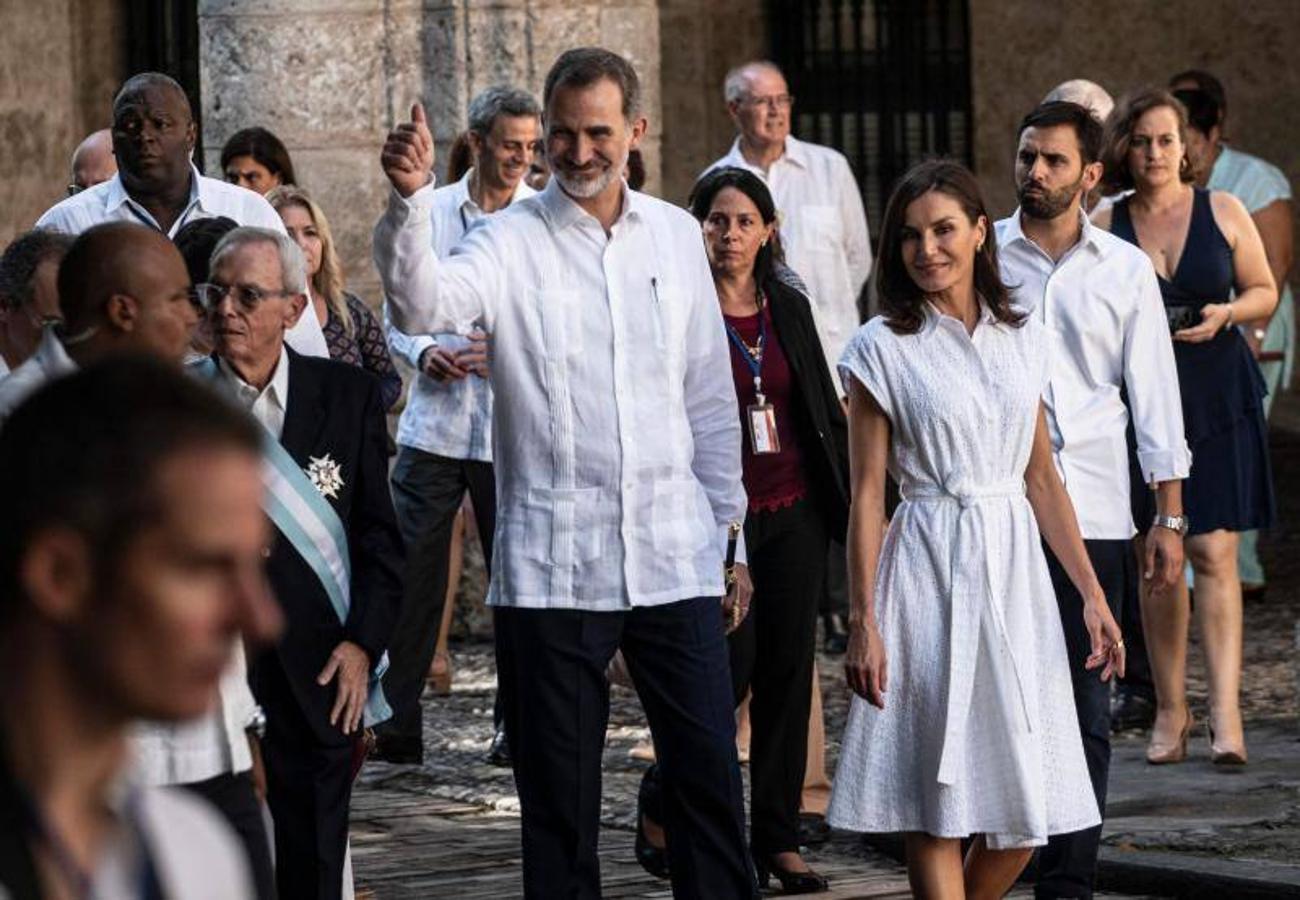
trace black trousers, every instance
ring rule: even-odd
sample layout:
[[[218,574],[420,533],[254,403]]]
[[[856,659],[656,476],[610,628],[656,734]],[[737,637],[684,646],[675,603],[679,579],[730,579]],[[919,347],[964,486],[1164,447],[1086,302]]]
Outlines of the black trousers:
[[[814,505],[804,499],[787,508],[769,512],[752,512],[746,517],[745,538],[754,593],[749,616],[729,639],[733,686],[737,700],[743,699],[746,688],[753,692],[750,704],[751,736],[751,846],[756,857],[799,849],[799,807],[805,771],[818,604],[824,578],[828,539],[824,525]]]
[[[736,753],[731,681],[719,597],[705,597],[618,612],[496,607],[494,611],[497,667],[521,810],[525,897],[593,900],[601,896],[597,843],[601,805],[601,766],[609,706],[609,688],[604,671],[621,646],[652,730],[662,776],[664,819],[672,861],[673,896],[717,900],[759,896],[744,840],[742,783]]]
[[[1084,753],[1098,807],[1104,817],[1109,764],[1111,755],[1110,736],[1109,683],[1101,681],[1098,670],[1086,671],[1084,665],[1091,651],[1089,637],[1083,621],[1082,599],[1057,559],[1044,544],[1049,570],[1057,598],[1068,656]],[[1078,832],[1052,836],[1039,854],[1036,898],[1091,898],[1102,825]],[[1085,542],[1087,552],[1113,614],[1120,620],[1126,578],[1131,572],[1134,558],[1129,540],[1099,540]]]
[[[276,894],[269,842],[261,807],[254,788],[251,772],[227,773],[207,780],[180,785],[185,789],[203,798],[213,805],[227,821],[243,844],[248,861],[251,876],[258,900],[275,900]]]
[[[280,900],[337,900],[341,897],[343,866],[348,834],[353,744],[322,745],[307,720],[292,702],[276,703],[277,715],[268,714],[267,732],[261,746],[267,772],[268,800],[274,823],[276,884]],[[267,678],[281,683],[267,686],[276,691],[290,691],[279,664],[269,665]]]
[[[442,457],[401,445],[391,478],[394,506],[407,551],[407,559],[402,606],[389,648],[390,667],[384,679],[384,689],[394,715],[380,730],[397,738],[422,738],[421,694],[435,649],[448,586],[452,525],[467,489],[470,494],[487,565],[490,571],[495,520],[495,487],[492,463]]]
[[[1118,682],[1123,689],[1155,701],[1154,687],[1142,624],[1140,598],[1141,564],[1135,555],[1136,551],[1130,547],[1130,559],[1126,576],[1120,623],[1124,636],[1126,653],[1126,674]]]

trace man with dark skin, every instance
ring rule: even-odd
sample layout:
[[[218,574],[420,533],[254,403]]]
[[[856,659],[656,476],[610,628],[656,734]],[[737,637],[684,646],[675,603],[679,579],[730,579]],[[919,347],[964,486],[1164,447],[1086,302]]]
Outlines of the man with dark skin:
[[[71,238],[54,232],[36,229],[19,236],[0,254],[0,379],[27,360],[39,346],[44,326],[61,318],[57,289],[57,273],[60,262],[71,244]]]
[[[152,229],[127,223],[109,223],[89,230],[74,242],[59,270],[58,289],[64,320],[62,329],[48,329],[35,354],[0,383],[0,425],[21,401],[43,384],[107,356],[123,353],[144,353],[180,363],[198,318],[184,261],[170,241]]]

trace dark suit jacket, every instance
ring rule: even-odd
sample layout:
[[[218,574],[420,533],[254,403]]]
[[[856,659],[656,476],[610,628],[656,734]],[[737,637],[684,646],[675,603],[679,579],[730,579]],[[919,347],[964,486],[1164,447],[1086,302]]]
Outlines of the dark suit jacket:
[[[803,411],[795,423],[813,496],[826,521],[828,532],[833,539],[843,542],[846,534],[850,501],[847,423],[839,397],[826,366],[824,354],[807,297],[791,285],[773,276],[766,279],[763,288],[769,300],[774,329],[791,371],[793,386],[802,401],[797,407]]]
[[[316,575],[284,536],[277,534],[267,566],[268,578],[285,614],[286,630],[274,651],[261,654],[250,666],[250,685],[269,718],[280,714],[284,721],[298,721],[299,710],[321,743],[338,746],[351,740],[327,720],[336,695],[336,682],[320,687],[315,681],[335,647],[343,640],[353,641],[367,651],[373,669],[387,646],[400,604],[404,550],[388,486],[386,423],[378,379],[366,371],[343,363],[301,356],[288,348],[289,375],[288,396],[281,444],[306,471],[310,458],[328,456],[339,465],[343,484],[335,497],[325,497],[339,515],[347,531],[352,572],[350,612],[346,623],[341,623]],[[291,696],[282,688],[287,680]]]

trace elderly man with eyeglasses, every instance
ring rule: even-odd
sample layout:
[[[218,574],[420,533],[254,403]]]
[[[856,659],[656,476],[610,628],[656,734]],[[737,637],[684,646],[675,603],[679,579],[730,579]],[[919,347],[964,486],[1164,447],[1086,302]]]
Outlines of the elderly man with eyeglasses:
[[[404,552],[388,487],[386,423],[378,380],[365,370],[342,363],[303,356],[286,346],[285,335],[302,314],[307,304],[305,262],[300,248],[283,233],[265,228],[239,227],[222,237],[212,254],[210,281],[195,288],[210,322],[215,352],[194,368],[249,411],[265,430],[263,465],[267,513],[278,533],[267,559],[267,576],[286,618],[285,634],[274,650],[249,660],[249,682],[265,713],[265,734],[261,743],[275,833],[276,889],[279,897],[337,899],[341,893],[352,776],[364,727],[377,724],[391,715],[379,684],[386,666],[385,652],[400,603]]]

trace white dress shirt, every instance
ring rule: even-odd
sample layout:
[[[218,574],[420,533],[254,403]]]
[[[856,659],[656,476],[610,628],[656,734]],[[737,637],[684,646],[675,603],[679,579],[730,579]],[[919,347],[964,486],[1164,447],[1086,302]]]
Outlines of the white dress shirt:
[[[740,427],[725,330],[697,221],[677,207],[624,188],[622,211],[609,234],[552,180],[543,192],[515,203],[470,231],[446,259],[438,259],[431,250],[432,186],[404,199],[394,193],[375,230],[375,255],[394,325],[410,333],[460,332],[479,321],[493,337],[494,437],[498,505],[495,554],[488,603],[505,606],[618,610],[722,593],[722,555],[727,523],[743,520],[747,501],[741,481]]]
[[[18,406],[32,394],[50,381],[76,371],[78,367],[68,356],[54,326],[45,326],[41,341],[34,354],[0,381],[0,428],[4,424]]]
[[[420,358],[428,347],[440,344],[452,353],[467,345],[467,339],[459,335],[408,335],[389,325],[387,329],[388,344],[392,353],[406,359],[417,372],[411,383],[407,403],[398,423],[396,443],[450,459],[492,461],[491,447],[492,390],[488,379],[472,374],[459,380],[437,381],[420,370]],[[444,259],[469,229],[488,215],[472,199],[469,189],[473,171],[472,167],[459,181],[434,190],[430,212],[434,253]],[[512,198],[512,203],[536,193],[521,179]]]
[[[35,227],[76,235],[98,224],[117,221],[133,222],[163,231],[151,214],[129,196],[118,174],[111,179],[66,198],[45,212],[38,220]],[[224,215],[242,226],[256,226],[286,233],[278,213],[262,196],[248,189],[202,175],[191,165],[192,176],[190,196],[187,206],[165,235],[172,239],[187,222]],[[303,314],[285,338],[296,351],[305,355],[329,358],[328,347],[319,322],[314,315]]]
[[[844,155],[830,148],[789,137],[784,152],[766,172],[744,159],[738,138],[728,154],[709,167],[734,166],[749,170],[764,179],[772,193],[779,214],[780,237],[788,265],[804,280],[814,303],[815,319],[830,371],[834,372],[846,345],[860,325],[858,298],[871,272],[872,256],[867,220],[858,184]]]
[[[287,352],[282,345],[278,362],[270,380],[261,390],[245,382],[225,359],[220,359],[218,363],[219,378],[218,384],[243,407],[273,436],[278,440],[282,434],[287,407],[289,384],[289,364]]]
[[[0,355],[0,380],[2,380],[10,373],[10,369],[5,359]]]
[[[1081,213],[1081,240],[1056,262],[1022,232],[1019,211],[996,224],[1001,273],[1017,306],[1044,323],[1052,344],[1050,376],[1044,399],[1056,464],[1074,506],[1084,539],[1125,540],[1133,536],[1126,430],[1131,412],[1137,440],[1137,454],[1145,482],[1186,479],[1192,459],[1185,437],[1179,384],[1167,322],[1154,270],[1145,252],[1095,226]],[[1120,396],[1127,389],[1128,407]]]

